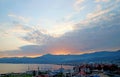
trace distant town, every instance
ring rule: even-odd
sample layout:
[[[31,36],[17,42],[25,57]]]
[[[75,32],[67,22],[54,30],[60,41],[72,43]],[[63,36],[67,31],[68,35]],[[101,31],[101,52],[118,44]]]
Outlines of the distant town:
[[[81,64],[73,65],[73,68],[71,69],[64,69],[62,64],[60,65],[61,67],[59,69],[55,70],[49,70],[51,69],[45,70],[41,70],[38,66],[37,70],[30,70],[28,66],[28,70],[26,72],[22,73],[12,73],[0,74],[0,77],[120,77],[120,65],[107,63],[105,64],[96,63],[90,62],[92,63],[87,63],[87,64],[85,63]]]

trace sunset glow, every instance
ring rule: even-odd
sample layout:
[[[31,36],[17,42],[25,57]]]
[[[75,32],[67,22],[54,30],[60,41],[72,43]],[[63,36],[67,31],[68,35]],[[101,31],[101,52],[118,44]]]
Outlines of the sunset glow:
[[[59,51],[53,51],[54,55],[65,55],[72,54],[68,51],[62,50],[57,50]]]

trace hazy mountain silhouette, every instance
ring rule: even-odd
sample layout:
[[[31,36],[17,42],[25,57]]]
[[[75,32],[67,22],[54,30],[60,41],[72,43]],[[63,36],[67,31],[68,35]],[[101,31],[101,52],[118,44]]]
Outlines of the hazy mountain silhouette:
[[[116,62],[114,61],[120,62],[120,50],[112,52],[108,51],[102,51],[98,52],[90,53],[79,55],[57,55],[47,54],[40,57],[32,58],[24,57],[20,58],[16,57],[8,58],[0,58],[0,63],[36,63],[49,64],[53,64],[64,63],[68,64],[66,63],[75,63],[90,62]]]

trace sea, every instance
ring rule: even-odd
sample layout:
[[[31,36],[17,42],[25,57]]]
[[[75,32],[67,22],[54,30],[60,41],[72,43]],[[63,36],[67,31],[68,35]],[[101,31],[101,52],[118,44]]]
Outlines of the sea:
[[[61,68],[61,65],[53,64],[14,64],[4,63],[0,63],[0,74],[11,73],[23,73],[27,71],[33,70],[37,70],[38,68],[42,71],[52,70],[50,71],[54,70],[57,70]],[[73,66],[67,65],[62,65],[62,69],[63,68],[67,70],[69,70],[73,68]]]

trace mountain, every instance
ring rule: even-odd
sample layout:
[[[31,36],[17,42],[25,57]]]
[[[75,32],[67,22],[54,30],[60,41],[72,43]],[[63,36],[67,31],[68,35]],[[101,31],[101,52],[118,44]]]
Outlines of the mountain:
[[[75,63],[90,62],[120,62],[120,50],[116,51],[110,51],[112,52],[108,51],[102,51],[91,53],[84,54],[80,55],[57,55],[47,54],[40,57],[32,58],[24,57],[20,58],[16,57],[8,58],[0,58],[0,63],[34,63],[49,64],[53,64],[66,63],[64,64],[71,63]]]

